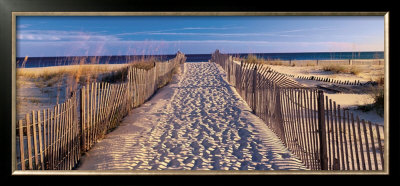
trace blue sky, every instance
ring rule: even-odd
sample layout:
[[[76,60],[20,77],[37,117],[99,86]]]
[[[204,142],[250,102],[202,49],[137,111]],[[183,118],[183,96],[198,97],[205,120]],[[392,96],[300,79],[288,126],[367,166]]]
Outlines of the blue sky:
[[[211,53],[218,49],[222,52],[229,53],[274,53],[297,52],[333,52],[356,51],[384,51],[384,16],[366,16],[362,17],[354,16],[345,17],[337,16],[327,16],[323,17],[309,16],[244,16],[240,17],[222,16],[213,17],[201,16],[151,16],[147,17],[137,16],[85,16],[81,17],[71,16],[17,16],[17,57],[61,56],[125,55],[160,54],[174,54],[179,50],[187,54],[194,54]]]

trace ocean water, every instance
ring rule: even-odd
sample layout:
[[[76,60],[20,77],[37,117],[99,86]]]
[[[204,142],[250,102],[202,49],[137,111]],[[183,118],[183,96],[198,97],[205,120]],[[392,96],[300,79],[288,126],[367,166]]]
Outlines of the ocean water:
[[[56,66],[79,64],[83,63],[86,64],[121,64],[126,63],[134,59],[139,59],[143,57],[150,57],[148,56],[91,56],[87,57],[73,56],[69,56],[67,57],[64,56],[60,57],[29,57],[24,64],[24,57],[17,57],[17,69],[22,67],[29,68],[39,67]],[[317,52],[315,53],[252,53],[261,58],[269,59],[292,60],[324,60],[347,59],[384,59],[384,52]],[[185,54],[187,58],[186,62],[197,62],[208,61],[211,57],[212,54]],[[151,56],[163,61],[172,59],[176,56],[173,54],[171,55],[155,55]],[[239,53],[232,53],[232,55],[239,57],[245,57],[249,54]]]

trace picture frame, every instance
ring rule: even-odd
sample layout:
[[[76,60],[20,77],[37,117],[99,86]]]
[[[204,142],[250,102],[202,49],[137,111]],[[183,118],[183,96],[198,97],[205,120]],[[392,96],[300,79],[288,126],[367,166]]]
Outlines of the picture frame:
[[[27,6],[23,11],[18,10],[15,5],[11,5],[14,9],[9,9],[7,13],[12,13],[3,19],[12,18],[6,22],[11,23],[11,32],[8,29],[7,33],[11,33],[11,41],[11,47],[5,46],[2,54],[9,57],[5,58],[5,61],[12,61],[11,64],[6,63],[2,69],[12,69],[11,73],[9,72],[4,72],[8,77],[3,80],[12,80],[6,84],[10,85],[12,91],[2,93],[2,99],[11,97],[11,100],[3,101],[6,103],[11,103],[12,107],[10,116],[11,126],[5,126],[3,131],[13,131],[4,135],[5,141],[11,143],[11,168],[11,175],[15,176],[40,175],[69,175],[67,176],[92,175],[105,176],[114,175],[118,176],[125,175],[133,176],[144,175],[233,175],[311,175],[340,175],[349,174],[354,175],[377,174],[373,173],[357,172],[358,173],[341,172],[325,172],[313,171],[307,172],[279,171],[278,173],[250,171],[248,172],[237,172],[209,171],[204,172],[178,171],[134,171],[136,172],[114,171],[101,172],[95,171],[22,171],[16,171],[14,158],[15,152],[15,141],[10,139],[15,139],[16,116],[15,118],[15,78],[16,50],[15,45],[16,41],[15,36],[16,25],[15,22],[16,16],[31,16],[35,15],[42,16],[117,16],[125,15],[134,16],[199,16],[278,16],[282,15],[287,16],[294,16],[298,15],[307,16],[337,16],[344,15],[363,16],[376,15],[385,17],[385,52],[384,50],[385,64],[385,79],[385,94],[389,96],[389,73],[390,75],[389,65],[391,65],[389,61],[389,13],[386,11],[372,12],[336,12],[332,11],[320,12],[300,12],[284,11],[280,12],[252,11],[248,12],[244,11],[204,11],[200,12],[194,11],[188,11],[184,12],[176,11],[131,11],[127,10],[117,11],[100,11],[92,9],[83,11],[79,7],[77,12],[61,11],[62,7],[55,5],[47,7],[42,7],[38,6],[39,11],[25,11],[28,9],[35,9],[35,6],[25,1],[28,5],[32,5],[31,7]],[[389,108],[389,97],[385,95],[385,135],[389,137],[389,119],[390,115]],[[376,175],[387,175],[389,172],[389,168],[384,171]],[[43,11],[43,9],[51,9],[57,6],[56,11]],[[105,4],[97,6],[97,9],[101,9]],[[384,156],[389,158],[388,153]],[[385,140],[386,145],[390,144]]]

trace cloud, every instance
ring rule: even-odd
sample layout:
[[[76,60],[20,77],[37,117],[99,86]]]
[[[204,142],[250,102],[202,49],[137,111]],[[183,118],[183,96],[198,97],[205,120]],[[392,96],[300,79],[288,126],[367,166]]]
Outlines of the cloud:
[[[115,36],[111,35],[107,35],[93,32],[68,31],[48,30],[23,30],[21,31],[17,31],[17,39],[21,41],[112,41],[119,40],[119,38]]]
[[[224,27],[187,27],[172,29],[157,30],[153,30],[134,32],[120,33],[115,35],[121,36],[132,35],[195,35],[200,33],[184,33],[186,32],[178,33],[180,32],[171,33],[171,31],[177,31],[196,30],[218,30],[235,29],[244,28],[242,27],[222,26]]]
[[[182,29],[185,30],[219,30],[234,29],[239,29],[244,27],[236,27],[226,26],[224,27],[186,27]]]
[[[240,27],[227,26],[223,27],[187,27],[176,29],[163,30],[151,31],[145,31],[125,33],[115,34],[119,36],[134,35],[154,35],[177,36],[204,36],[227,37],[244,37],[257,36],[261,36],[292,37],[305,37],[305,35],[299,34],[287,34],[290,33],[302,32],[317,31],[330,31],[336,29],[326,27],[316,28],[300,29],[286,30],[271,32],[250,32],[232,33],[210,32],[170,32],[173,31],[198,30],[226,30],[233,29],[231,30],[243,28],[244,27]]]
[[[17,27],[17,29],[22,29],[27,28],[33,25],[29,24],[19,24],[15,27]]]

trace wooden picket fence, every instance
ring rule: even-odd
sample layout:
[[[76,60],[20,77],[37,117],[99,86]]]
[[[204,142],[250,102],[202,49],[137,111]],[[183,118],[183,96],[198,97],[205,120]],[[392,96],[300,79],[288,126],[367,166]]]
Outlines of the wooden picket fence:
[[[42,111],[41,110],[26,114],[25,120],[19,120],[16,126],[17,134],[16,138],[17,154],[17,169],[22,170],[62,170],[71,169],[76,165],[80,158],[80,132],[77,114],[77,104],[76,93],[74,93],[72,97],[66,100],[64,103],[56,105],[53,109],[46,109]]]
[[[318,59],[314,60],[267,60],[267,64],[277,65],[292,66],[314,66],[333,65],[383,65],[385,64],[384,59],[335,59],[319,60]],[[244,60],[242,59],[244,58],[235,57],[234,59],[238,61]]]
[[[174,68],[183,63],[187,59],[178,56],[176,59],[165,62],[158,62],[154,64],[153,68],[147,70],[135,68],[131,66],[128,67],[127,80],[125,83],[116,84],[102,83],[92,83],[86,86],[81,89],[81,106],[82,140],[82,151],[88,151],[100,139],[102,139],[106,133],[117,127],[121,120],[128,114],[130,110],[141,105],[150,98],[157,90],[165,85],[172,80]]]
[[[129,109],[128,104],[130,100],[128,96],[129,93],[127,87],[128,83],[113,84],[107,83],[99,83],[95,82],[81,88],[81,113],[82,147],[83,151],[88,151],[98,140],[103,138],[107,131],[114,128],[118,125],[120,120],[128,113]]]
[[[318,81],[327,82],[335,84],[349,85],[356,86],[376,85],[378,85],[378,83],[374,81],[362,82],[359,81],[361,80],[356,80],[352,81],[348,80],[339,80],[325,77],[311,76],[297,76],[285,74],[286,75],[289,77],[291,77],[301,79]]]
[[[236,89],[239,94],[248,104],[255,114],[261,118],[267,125],[297,157],[302,160],[307,167],[312,170],[384,170],[384,143],[383,126],[362,120],[355,116],[347,110],[343,109],[333,101],[324,95],[323,91],[313,88],[304,87],[295,81],[280,73],[274,71],[267,67],[260,65],[234,61],[232,57],[216,51],[212,56],[211,61],[220,65],[227,73],[227,79]]]
[[[128,67],[127,82],[112,84],[104,82],[93,82],[81,87],[80,89],[73,93],[71,97],[61,104],[57,104],[53,109],[48,109],[41,111],[32,111],[32,113],[27,114],[25,119],[19,120],[16,126],[16,162],[16,170],[72,170],[76,167],[83,153],[91,149],[96,142],[101,139],[110,131],[118,126],[123,117],[127,115],[131,109],[141,105],[147,100],[160,88],[164,86],[171,81],[174,71],[177,68],[187,60],[183,53],[178,52],[176,57],[166,62],[157,62],[151,70],[146,70]]]

